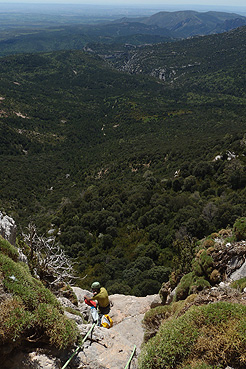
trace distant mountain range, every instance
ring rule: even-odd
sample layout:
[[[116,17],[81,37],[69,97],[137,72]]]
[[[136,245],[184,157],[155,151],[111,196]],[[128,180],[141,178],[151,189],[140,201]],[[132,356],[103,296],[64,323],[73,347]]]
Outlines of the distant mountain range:
[[[174,12],[159,12],[149,17],[135,18],[123,18],[114,22],[118,24],[123,23],[124,25],[134,23],[136,28],[136,23],[140,25],[144,24],[148,26],[154,26],[166,30],[166,34],[176,38],[185,38],[198,35],[207,35],[217,33],[226,32],[230,30],[241,26],[246,25],[246,17],[234,13],[216,12],[212,11],[208,12],[184,11],[178,11]]]
[[[17,15],[13,17],[12,22],[16,21],[16,26],[8,26],[4,23],[6,30],[3,29],[0,33],[0,56],[21,53],[46,52],[62,50],[80,50],[86,47],[91,47],[91,44],[104,45],[126,45],[124,44],[139,46],[165,42],[169,42],[196,36],[222,33],[246,25],[246,17],[237,14],[221,12],[212,12],[179,11],[175,12],[160,12],[148,17],[130,18],[125,17],[120,19],[103,23],[87,24],[82,23],[74,24],[71,19],[71,23],[61,24],[56,17],[50,17],[53,22],[53,26],[43,23],[45,21],[41,19],[34,25],[23,27]],[[28,15],[23,15],[23,20],[28,23]],[[5,20],[0,17],[0,23]],[[42,25],[41,29],[38,25]]]

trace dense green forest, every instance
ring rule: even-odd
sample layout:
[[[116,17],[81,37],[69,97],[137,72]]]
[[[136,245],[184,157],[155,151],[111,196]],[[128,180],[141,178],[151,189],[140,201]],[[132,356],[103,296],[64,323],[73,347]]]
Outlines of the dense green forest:
[[[89,51],[63,51],[14,55],[0,58],[0,174],[0,209],[14,217],[21,231],[31,220],[36,223],[41,233],[53,232],[71,257],[76,259],[80,286],[88,288],[92,280],[99,279],[111,293],[135,294],[139,296],[158,292],[162,282],[168,280],[171,269],[181,265],[186,273],[185,259],[191,257],[196,240],[234,223],[238,217],[245,216],[246,155],[246,138],[245,53],[246,27],[228,33],[137,48],[110,47],[100,44],[92,44]],[[131,69],[125,67],[130,59]]]

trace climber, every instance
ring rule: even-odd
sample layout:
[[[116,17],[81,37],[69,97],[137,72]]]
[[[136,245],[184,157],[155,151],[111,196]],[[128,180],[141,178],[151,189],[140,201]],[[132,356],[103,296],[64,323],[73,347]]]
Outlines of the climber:
[[[104,315],[109,313],[110,309],[110,304],[107,291],[103,286],[102,288],[99,282],[93,282],[91,286],[93,297],[90,297],[86,295],[84,296],[84,300],[87,305],[91,306],[95,306],[95,299],[97,302],[97,307],[99,311],[99,314]]]

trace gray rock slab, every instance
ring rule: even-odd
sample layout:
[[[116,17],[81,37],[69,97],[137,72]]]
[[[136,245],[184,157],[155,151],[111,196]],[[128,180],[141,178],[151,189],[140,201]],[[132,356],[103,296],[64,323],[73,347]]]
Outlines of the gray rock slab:
[[[230,275],[230,279],[234,281],[246,277],[246,260],[243,265],[240,268]]]

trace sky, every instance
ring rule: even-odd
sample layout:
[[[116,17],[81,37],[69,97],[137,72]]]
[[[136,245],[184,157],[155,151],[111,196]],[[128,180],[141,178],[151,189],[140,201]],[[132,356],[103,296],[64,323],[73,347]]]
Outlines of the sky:
[[[135,6],[133,5],[144,6],[148,5],[151,6],[156,5],[165,7],[165,5],[196,5],[227,6],[233,6],[238,7],[236,6],[246,7],[246,0],[202,0],[7,0],[0,0],[0,3],[21,3],[36,4],[40,3],[47,4],[53,4],[57,3],[64,4],[81,4],[94,5],[92,4],[99,5],[120,5],[120,6],[124,5],[130,6],[128,5]]]
[[[151,10],[152,12],[165,11],[191,10],[198,11],[221,11],[240,14],[246,16],[246,0],[0,0],[0,13],[6,11],[18,11],[14,6],[14,3],[20,12],[20,4],[26,4],[32,7],[32,11],[36,11],[34,9],[35,5],[42,4],[46,6],[50,4],[59,5],[57,4],[80,5],[86,5],[93,9],[97,4],[99,13],[102,6],[108,7],[109,6],[113,8],[110,10],[122,9],[126,10],[135,9],[135,11],[138,9],[144,9],[147,11]],[[13,4],[13,9],[10,5]],[[1,10],[1,4],[3,5]]]

